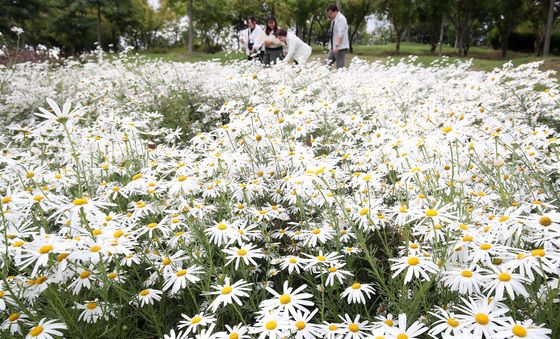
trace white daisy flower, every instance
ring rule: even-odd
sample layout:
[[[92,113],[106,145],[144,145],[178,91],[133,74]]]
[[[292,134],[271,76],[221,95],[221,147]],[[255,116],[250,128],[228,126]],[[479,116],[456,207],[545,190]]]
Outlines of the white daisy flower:
[[[180,290],[185,288],[188,282],[195,283],[201,279],[197,275],[202,273],[203,269],[200,267],[195,265],[190,267],[186,269],[180,269],[170,273],[164,274],[165,282],[163,288],[164,291],[169,291],[170,294],[174,294]]]
[[[154,304],[154,301],[160,301],[161,299],[162,291],[154,289],[145,289],[141,291],[140,291],[137,296],[139,303],[139,307],[143,307],[146,305],[150,305]]]
[[[258,339],[279,339],[290,336],[290,322],[287,316],[284,312],[274,312],[267,312],[251,327],[249,332],[252,334],[258,335]]]
[[[419,339],[422,334],[428,330],[428,328],[420,322],[418,321],[413,322],[410,326],[407,327],[407,315],[403,313],[404,314],[399,314],[397,326],[389,328],[389,333],[396,338]]]
[[[367,284],[363,284],[356,281],[355,283],[348,287],[342,292],[341,297],[343,298],[347,298],[347,302],[350,304],[355,303],[359,303],[366,304],[366,297],[364,297],[364,293],[368,299],[375,293],[374,289],[371,285]]]
[[[203,328],[211,324],[215,324],[216,319],[211,316],[207,316],[202,312],[197,314],[192,317],[190,317],[184,314],[180,314],[184,320],[179,321],[178,329],[182,329],[186,327],[185,334],[194,333],[198,332],[200,328]]]
[[[25,338],[28,339],[52,339],[55,337],[62,337],[64,333],[59,330],[63,330],[67,329],[66,325],[62,323],[57,323],[56,320],[47,320],[44,318],[39,321],[39,323],[30,329]]]
[[[226,276],[224,283],[221,285],[213,285],[211,288],[217,291],[206,293],[209,295],[218,295],[209,306],[212,312],[216,312],[221,305],[228,305],[234,302],[241,306],[242,304],[240,297],[249,297],[250,288],[251,284],[242,279],[230,285],[230,278]]]
[[[422,276],[424,280],[430,280],[430,276],[428,273],[436,274],[439,270],[438,266],[433,263],[430,258],[426,258],[422,256],[409,256],[396,259],[389,259],[395,263],[391,266],[391,270],[396,272],[392,275],[392,279],[396,277],[401,273],[406,270],[406,274],[404,280],[404,284],[406,284],[414,278],[418,278]]]
[[[283,292],[281,294],[269,287],[265,289],[274,296],[272,299],[263,300],[259,307],[265,311],[275,310],[281,313],[295,315],[297,310],[306,313],[310,312],[306,308],[314,305],[313,301],[307,300],[313,297],[311,294],[303,292],[308,285],[302,285],[295,290],[289,286],[288,280],[283,283]]]

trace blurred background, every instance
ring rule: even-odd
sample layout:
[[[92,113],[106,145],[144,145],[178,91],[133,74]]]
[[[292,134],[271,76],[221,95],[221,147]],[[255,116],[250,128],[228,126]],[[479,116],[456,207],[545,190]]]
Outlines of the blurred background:
[[[12,60],[24,61],[28,59],[73,56],[100,48],[106,51],[117,52],[132,48],[148,56],[161,55],[172,60],[201,60],[213,58],[228,59],[242,58],[238,38],[248,16],[255,16],[261,25],[269,15],[276,16],[281,27],[288,28],[313,47],[316,54],[323,53],[327,45],[329,23],[325,14],[327,6],[332,3],[339,4],[349,23],[352,54],[372,59],[394,55],[474,57],[483,60],[517,59],[529,61],[548,56],[560,55],[560,32],[557,18],[560,13],[560,1],[548,0],[289,0],[282,1],[257,0],[0,0],[0,62],[6,62],[8,54]],[[554,56],[549,61],[551,69],[557,67],[559,61]]]

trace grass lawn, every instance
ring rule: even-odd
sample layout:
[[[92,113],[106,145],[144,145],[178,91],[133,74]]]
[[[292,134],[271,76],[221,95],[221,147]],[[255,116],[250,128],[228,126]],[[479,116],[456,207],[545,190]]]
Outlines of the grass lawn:
[[[532,54],[508,51],[507,58],[501,58],[501,51],[482,47],[474,47],[470,49],[468,57],[458,57],[455,49],[448,46],[444,46],[443,51],[443,55],[448,56],[452,60],[460,59],[465,60],[473,59],[473,69],[486,71],[490,71],[496,67],[501,67],[505,62],[512,61],[514,65],[518,65],[543,60],[541,58]],[[439,58],[438,54],[432,56],[429,45],[405,42],[401,44],[401,52],[400,56],[395,55],[395,44],[386,45],[356,46],[354,49],[354,55],[367,60],[379,60],[390,56],[394,57],[406,57],[410,55],[414,55],[418,56],[417,61],[426,65]],[[560,56],[551,56],[546,59],[541,69],[560,71]]]
[[[532,54],[512,52],[508,52],[507,58],[501,58],[501,51],[480,47],[475,47],[471,48],[467,57],[458,57],[455,49],[446,45],[443,50],[443,55],[448,56],[452,60],[460,59],[465,60],[473,59],[473,69],[477,70],[490,71],[496,67],[501,67],[505,62],[512,61],[514,65],[518,65],[541,60],[542,59]],[[358,57],[369,61],[384,60],[391,56],[395,59],[414,55],[418,57],[416,62],[428,65],[433,61],[439,58],[438,54],[434,55],[430,54],[430,46],[422,44],[405,42],[401,44],[401,53],[397,56],[395,53],[395,44],[379,45],[359,45],[354,47],[354,53],[350,57]],[[150,59],[160,59],[168,61],[185,62],[207,61],[214,59],[224,62],[245,59],[245,53],[230,53],[220,52],[215,54],[211,54],[199,52],[188,53],[182,48],[171,49],[154,51],[149,51],[139,53]],[[560,56],[551,56],[546,59],[542,67],[543,70],[551,70],[560,71]],[[318,58],[325,58],[326,52],[322,46],[313,46],[313,57]],[[556,77],[560,80],[560,74],[556,73]]]

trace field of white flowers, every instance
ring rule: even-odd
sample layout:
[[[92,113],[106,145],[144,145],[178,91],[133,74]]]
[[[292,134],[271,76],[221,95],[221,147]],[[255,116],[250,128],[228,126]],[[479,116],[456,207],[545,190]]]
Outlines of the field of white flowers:
[[[424,68],[409,62],[366,63],[354,60],[350,68],[337,73],[317,64],[299,68],[282,65],[269,69],[247,63],[169,63],[130,57],[106,59],[100,58],[87,62],[67,60],[61,65],[23,64],[0,69],[0,167],[1,229],[0,334],[1,338],[298,338],[362,339],[367,338],[560,338],[560,139],[556,130],[539,122],[560,119],[560,89],[549,73],[538,71],[538,64],[502,68],[490,73],[470,71],[468,63],[438,62]]]

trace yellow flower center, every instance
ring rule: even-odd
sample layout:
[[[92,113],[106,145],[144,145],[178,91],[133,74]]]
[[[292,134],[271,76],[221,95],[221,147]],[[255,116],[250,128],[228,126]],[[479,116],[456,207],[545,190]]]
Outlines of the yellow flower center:
[[[74,199],[73,202],[74,205],[79,206],[84,205],[88,203],[88,199],[86,198],[76,198],[78,199]]]
[[[425,213],[427,217],[434,217],[438,215],[438,211],[433,209],[430,209],[425,212]]]
[[[171,262],[172,261],[168,258],[164,258],[162,261],[162,265],[166,266],[170,264]]]
[[[55,248],[52,245],[48,244],[39,248],[38,252],[41,254],[46,254],[53,250]]]
[[[187,178],[188,177],[181,175],[183,176],[179,176],[178,179],[178,181],[181,182],[185,181]]]
[[[92,310],[96,308],[97,307],[97,303],[93,302],[88,303],[86,304],[86,308],[89,310]]]
[[[395,338],[398,339],[407,339],[409,338],[408,335],[404,334],[406,333],[402,333],[400,334]]]
[[[290,295],[286,294],[284,294],[280,296],[279,300],[281,304],[285,305],[290,303],[291,302],[291,298]]]
[[[539,220],[539,223],[543,226],[550,226],[552,223],[552,221],[550,217],[546,216],[542,216]]]
[[[329,267],[328,270],[330,273],[334,273],[337,272],[337,268],[335,267]]]
[[[221,294],[224,295],[230,294],[232,291],[233,290],[231,286],[226,286],[221,289]]]
[[[35,281],[35,284],[38,285],[42,284],[43,283],[48,280],[48,277],[44,276],[42,276],[38,277]]]
[[[321,255],[316,257],[317,260],[322,262],[326,260],[326,257]]]
[[[519,325],[516,324],[512,329],[512,332],[515,336],[520,337],[526,337],[527,335],[527,331],[523,326]]]
[[[448,318],[447,320],[447,324],[450,326],[455,328],[455,327],[459,326],[459,321],[457,319],[453,318]]]
[[[249,252],[246,249],[242,248],[238,250],[237,253],[240,256],[244,256]]]
[[[79,274],[81,275],[79,277],[82,279],[86,279],[90,277],[91,276],[91,272],[87,271],[85,271]]]
[[[384,322],[387,326],[392,327],[393,325],[393,321],[391,319],[388,319],[384,320]]]
[[[492,247],[491,244],[485,243],[480,245],[480,249],[484,250],[488,250]]]
[[[321,231],[319,231],[321,230],[316,228],[312,230],[311,233],[315,235],[320,234]]]
[[[349,331],[354,333],[359,332],[360,329],[358,324],[352,323],[350,325],[349,323],[348,329]]]
[[[289,261],[289,263],[294,264],[298,263],[296,262],[298,261],[294,258],[290,258]]]
[[[350,287],[355,290],[357,289],[360,289],[361,288],[361,284],[357,282],[355,283]]]
[[[336,331],[338,328],[336,325],[332,324],[328,326],[328,329],[331,331]]]
[[[511,280],[511,275],[505,272],[503,272],[498,275],[498,279],[503,282],[507,282]]]
[[[229,339],[239,339],[239,334],[235,332],[234,332],[229,335]]]
[[[277,328],[277,322],[275,320],[271,320],[265,323],[265,328],[270,331],[271,331]]]
[[[139,292],[140,297],[141,296],[145,296],[149,294],[149,290],[145,289]]]
[[[33,337],[36,337],[41,334],[44,330],[45,329],[41,326],[38,326],[34,327],[30,330],[29,335]]]
[[[227,229],[227,225],[223,224],[224,223],[219,223],[217,226],[218,229],[222,231]]]
[[[409,266],[415,266],[419,264],[420,262],[419,258],[414,256],[409,258],[408,258],[407,262]]]
[[[199,316],[197,316],[193,318],[192,317],[191,322],[192,324],[196,324],[200,322],[203,319]]]
[[[368,214],[369,210],[368,208],[364,208],[362,209],[361,209],[359,213],[361,215],[359,216],[364,216]]]
[[[487,325],[489,322],[489,318],[487,314],[483,313],[479,313],[475,315],[475,320],[478,324],[483,325]]]
[[[183,276],[187,274],[187,270],[183,269],[181,270],[177,272],[176,271],[176,276],[179,277]]]
[[[467,278],[471,278],[473,276],[473,272],[469,270],[465,270],[461,272],[461,276]]]
[[[118,230],[114,232],[113,235],[114,238],[119,238],[125,233],[121,230]]]
[[[90,252],[91,252],[95,253],[100,251],[101,247],[97,245],[92,246],[90,248]]]
[[[544,249],[536,249],[531,252],[532,256],[537,257],[544,257],[546,254]]]
[[[13,322],[19,319],[20,317],[20,313],[15,312],[15,313],[10,314],[9,319],[8,317],[9,321]]]
[[[306,326],[305,322],[301,321],[297,321],[295,324],[295,326],[299,332],[300,331],[303,330]]]

